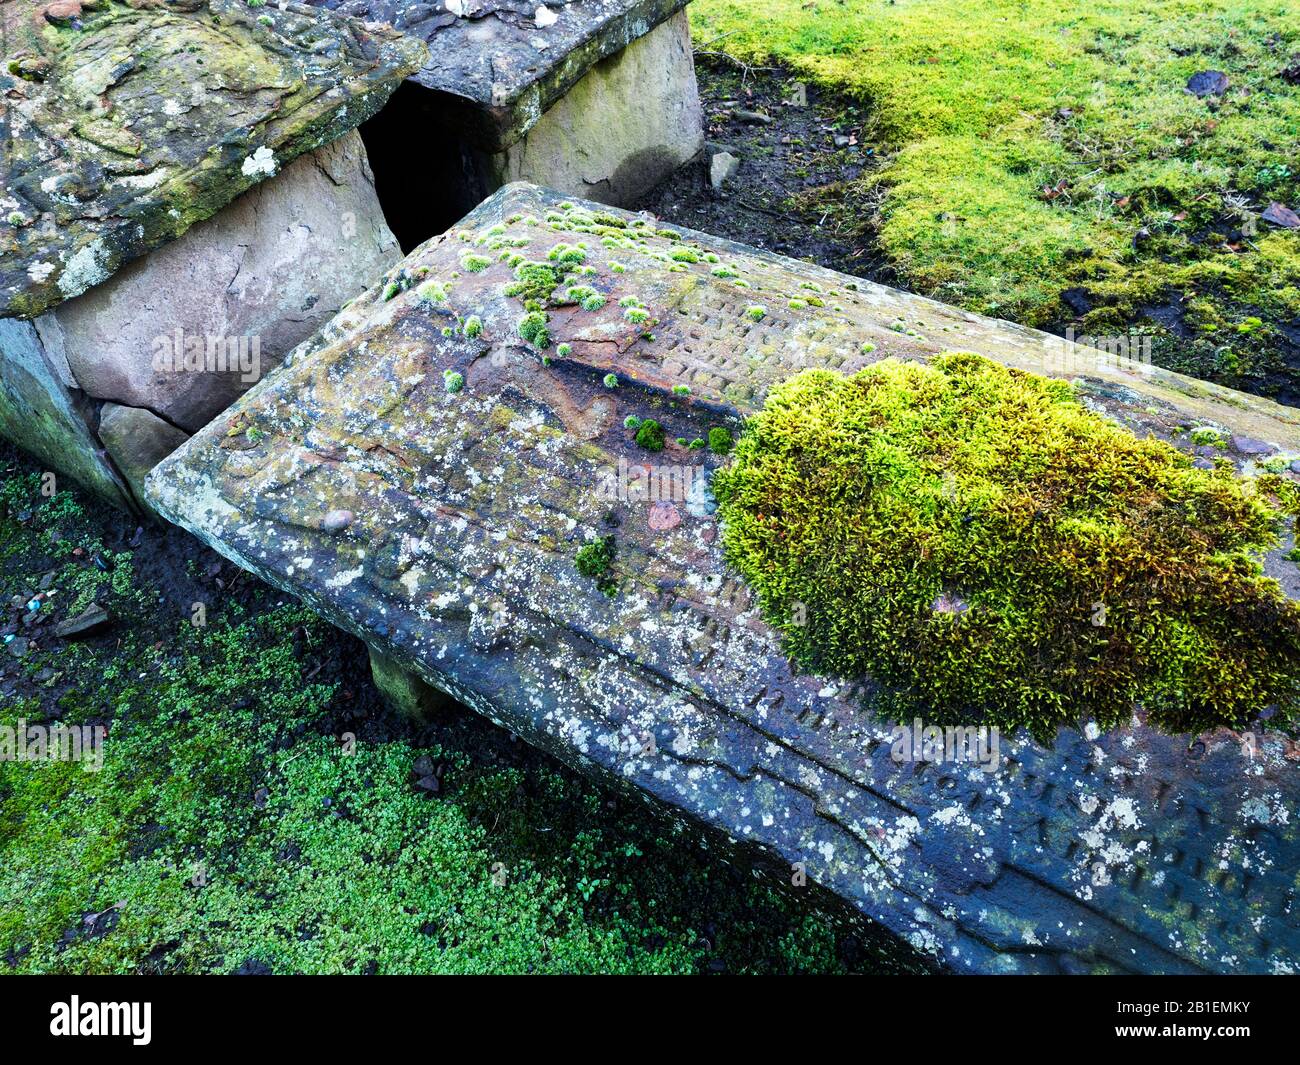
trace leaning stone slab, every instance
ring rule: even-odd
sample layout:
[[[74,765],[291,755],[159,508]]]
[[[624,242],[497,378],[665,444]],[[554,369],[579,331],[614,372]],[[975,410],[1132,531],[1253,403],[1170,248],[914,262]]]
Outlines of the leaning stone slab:
[[[423,65],[425,50],[418,41],[296,4],[251,7],[239,0],[100,0],[43,4],[38,0],[7,3],[2,13],[7,70],[0,75],[6,106],[0,118],[4,156],[0,205],[0,315],[30,318],[110,277],[123,263],[175,238],[299,156],[341,135],[377,110],[404,76]]]
[[[1276,733],[1168,737],[1141,722],[1111,733],[1063,731],[1051,747],[1003,736],[996,760],[939,764],[894,758],[892,724],[863,708],[872,686],[795,673],[746,588],[724,564],[708,482],[724,458],[689,444],[716,426],[736,426],[773,384],[810,365],[851,372],[883,356],[926,359],[945,349],[969,349],[1016,367],[1074,379],[1087,403],[1143,435],[1208,424],[1291,453],[1300,452],[1298,413],[1269,402],[1106,356],[1035,332],[770,254],[526,186],[510,186],[431,242],[294,352],[283,366],[156,469],[146,487],[156,508],[241,565],[297,596],[403,668],[565,760],[726,834],[737,844],[829,889],[935,962],[960,972],[1290,971],[1300,964],[1300,909],[1296,905],[1300,747]],[[524,308],[532,262],[579,265],[540,320]],[[577,552],[614,538],[612,581],[579,573]],[[662,452],[638,447],[624,419],[654,417],[667,432]],[[1294,598],[1300,581],[1278,552],[1267,562]],[[1224,450],[1245,471],[1259,457]],[[646,475],[670,490],[647,499]]]
[[[37,328],[30,322],[0,318],[0,423],[0,435],[19,444],[51,470],[63,472],[117,506],[128,510],[134,505],[132,493],[121,473],[115,468],[92,429],[93,411],[68,374],[62,374],[47,356]]]
[[[5,62],[0,83],[6,106],[0,114],[0,316],[18,317],[0,336],[0,433],[124,507],[137,501],[122,485],[140,474],[117,465],[124,440],[105,450],[97,436],[101,404],[130,407],[185,434],[205,423],[398,256],[397,246],[380,210],[363,146],[351,127],[367,118],[426,56],[419,42],[294,4],[258,9],[230,0],[176,0],[164,3],[100,1],[83,3],[11,3],[2,8]],[[169,434],[153,433],[148,445],[127,448],[136,461]]]
[[[310,0],[357,17],[385,21],[430,43],[430,62],[410,80],[423,92],[405,92],[393,101],[397,111],[384,117],[443,141],[452,155],[459,153],[461,178],[469,186],[457,199],[471,205],[506,182],[526,180],[609,203],[628,203],[698,153],[703,143],[702,119],[684,0],[573,0],[546,5],[533,0],[445,0],[401,4],[392,0]]]

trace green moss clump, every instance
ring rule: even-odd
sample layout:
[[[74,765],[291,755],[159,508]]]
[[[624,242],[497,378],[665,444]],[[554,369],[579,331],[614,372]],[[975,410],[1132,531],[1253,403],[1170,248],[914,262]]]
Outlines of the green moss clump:
[[[636,443],[644,449],[652,451],[660,451],[664,449],[665,437],[663,427],[655,419],[645,419],[638,426],[635,437]]]
[[[471,339],[477,338],[482,334],[483,328],[483,323],[481,317],[477,315],[471,315],[465,321],[463,328],[464,335]]]
[[[1067,383],[1011,370],[972,354],[947,354],[926,365],[887,359],[847,378],[825,370],[807,370],[774,389],[737,444],[736,459],[714,477],[727,557],[757,592],[765,616],[785,637],[787,650],[804,668],[845,676],[873,675],[897,695],[908,712],[1029,729],[1041,739],[1088,715],[1106,728],[1125,723],[1140,702],[1153,722],[1174,732],[1243,725],[1274,704],[1273,726],[1294,725],[1300,700],[1300,607],[1260,573],[1259,554],[1275,545],[1281,516],[1267,484],[1237,479],[1230,470],[1203,471],[1167,443],[1138,437],[1082,406]]]
[[[447,392],[454,394],[460,392],[464,385],[464,378],[462,374],[456,371],[450,370],[444,371],[444,385]]]
[[[546,348],[550,342],[550,336],[547,328],[548,318],[544,312],[537,310],[530,310],[519,322],[517,328],[519,335],[531,345],[539,350]]]
[[[734,446],[733,436],[726,427],[711,427],[708,434],[708,444],[709,450],[716,454],[723,455],[730,454]]]
[[[561,243],[552,248],[547,256],[549,260],[560,263],[577,265],[585,261],[586,253],[582,247]]]
[[[446,304],[449,296],[448,287],[444,284],[435,280],[429,280],[420,285],[416,291],[422,309],[430,310]]]
[[[463,268],[472,273],[477,273],[487,269],[492,264],[492,260],[484,256],[475,254],[467,254],[462,257],[461,262]]]
[[[603,383],[606,388],[612,389],[617,387],[620,381],[615,373],[607,373],[603,378]]]
[[[582,575],[596,580],[598,588],[606,594],[612,594],[617,585],[610,572],[615,554],[615,540],[613,535],[606,535],[598,540],[587,544],[578,550],[575,556],[575,566]]]
[[[570,355],[572,350],[570,343],[562,343],[557,346],[556,351],[559,356],[566,357]]]
[[[518,298],[524,301],[544,301],[549,299],[560,279],[560,274],[552,267],[544,263],[526,261],[515,267],[514,273],[516,280],[504,286],[505,296]]]
[[[591,311],[597,310],[605,305],[605,297],[589,285],[576,285],[568,288],[566,292],[567,300],[578,303],[583,309]]]

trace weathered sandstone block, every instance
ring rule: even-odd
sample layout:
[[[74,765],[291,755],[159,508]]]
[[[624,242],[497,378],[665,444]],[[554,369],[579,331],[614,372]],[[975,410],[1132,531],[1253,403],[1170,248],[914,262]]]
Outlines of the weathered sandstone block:
[[[57,336],[76,384],[90,397],[150,409],[189,433],[204,425],[401,256],[395,239],[383,219],[360,137],[353,131],[291,163],[276,179],[257,186],[180,238],[127,266],[106,282],[42,317],[41,328]]]
[[[145,478],[154,467],[188,439],[188,434],[145,409],[105,402],[100,412],[98,435],[114,467],[127,482],[134,500],[144,501],[143,487]]]
[[[393,189],[393,214],[420,209],[404,201],[432,179],[441,199],[464,212],[506,182],[524,180],[612,204],[627,204],[699,152],[703,144],[702,119],[684,0],[575,0],[547,5],[519,0],[453,0],[396,4],[390,0],[311,0],[361,18],[385,21],[430,43],[430,61],[395,98],[367,135],[381,184]],[[409,147],[413,135],[438,147],[427,155],[447,160],[438,174],[412,168]]]
[[[1011,366],[1071,379],[1088,405],[1139,434],[1172,439],[1183,428],[1217,425],[1231,442],[1220,452],[1248,474],[1265,452],[1300,453],[1300,415],[1279,405],[1147,367],[1127,365],[1045,335],[655,221],[516,184],[495,195],[447,235],[430,241],[288,358],[283,366],[155,470],[146,489],[156,507],[236,562],[302,599],[394,662],[574,765],[644,794],[823,885],[937,962],[959,971],[1290,971],[1300,958],[1300,915],[1295,904],[1300,766],[1295,742],[1270,731],[1173,737],[1151,730],[1137,712],[1127,729],[1062,731],[1050,747],[1009,735],[977,761],[925,761],[870,706],[875,684],[797,673],[723,555],[709,480],[727,458],[699,445],[715,429],[736,430],[774,384],[811,365],[850,372],[885,357],[926,360],[945,349],[971,350]],[[1293,599],[1300,590],[1297,569],[1277,549],[1266,563]]]
[[[0,316],[13,316],[0,334],[0,433],[123,506],[134,502],[96,436],[101,402],[137,408],[188,432],[213,416],[396,257],[396,242],[383,220],[360,138],[350,129],[373,113],[427,54],[422,43],[299,5],[253,8],[233,0],[170,0],[156,5],[97,0],[79,6],[12,3],[4,7],[5,68],[0,75],[7,106],[0,116],[5,165],[0,175]]]

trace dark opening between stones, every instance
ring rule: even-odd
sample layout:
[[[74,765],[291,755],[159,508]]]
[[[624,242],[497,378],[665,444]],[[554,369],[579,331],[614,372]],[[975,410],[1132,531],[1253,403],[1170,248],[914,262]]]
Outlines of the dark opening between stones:
[[[409,80],[398,87],[385,107],[359,127],[375,178],[377,195],[386,220],[405,255],[431,237],[447,230],[490,192],[474,151],[459,137],[440,123],[438,116],[445,114],[446,105],[437,95]]]

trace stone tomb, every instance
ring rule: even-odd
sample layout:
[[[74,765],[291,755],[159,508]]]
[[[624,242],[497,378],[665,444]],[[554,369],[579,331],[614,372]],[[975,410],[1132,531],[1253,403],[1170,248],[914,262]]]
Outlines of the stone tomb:
[[[741,246],[515,184],[493,196],[449,234],[430,241],[290,356],[283,366],[156,469],[147,483],[153,506],[235,561],[368,642],[388,673],[404,668],[578,768],[598,774],[775,862],[783,882],[802,871],[936,963],[963,972],[1286,970],[1300,954],[1300,911],[1296,898],[1300,750],[1279,734],[1168,737],[1141,724],[1107,734],[1063,731],[1052,748],[1002,736],[997,766],[894,760],[890,726],[862,706],[871,685],[796,674],[722,554],[707,479],[724,459],[689,443],[753,410],[773,383],[810,364],[849,372],[885,355],[924,359],[944,349],[970,349],[1013,366],[1076,379],[1086,402],[1144,435],[1212,422],[1235,434],[1229,454],[1243,469],[1271,445],[1300,453],[1296,411],[1162,371],[1122,366],[1058,339]],[[582,263],[544,322],[527,316],[508,257]],[[611,535],[616,543],[612,583],[579,573],[576,552]],[[674,490],[654,502],[628,488],[647,463],[676,473]],[[626,416],[655,417],[668,433],[663,452],[636,446]],[[1276,554],[1267,563],[1295,597],[1297,568]]]
[[[388,107],[362,129],[378,177],[380,196],[405,248],[440,232],[504,183],[523,180],[610,204],[627,205],[703,149],[703,126],[684,0],[571,0],[544,4],[537,0],[438,0],[432,3],[389,0],[310,0],[359,18],[386,22],[429,43],[430,61],[399,90]]]
[[[415,40],[299,4],[251,7],[241,0],[90,0],[50,3],[24,1],[4,4],[0,95],[0,431],[53,468],[68,473],[123,507],[136,505],[141,478],[157,459],[206,422],[401,255],[379,207],[364,149],[353,128],[377,110],[406,75],[423,66],[427,49]]]

